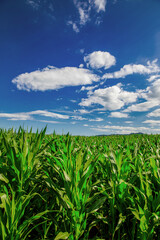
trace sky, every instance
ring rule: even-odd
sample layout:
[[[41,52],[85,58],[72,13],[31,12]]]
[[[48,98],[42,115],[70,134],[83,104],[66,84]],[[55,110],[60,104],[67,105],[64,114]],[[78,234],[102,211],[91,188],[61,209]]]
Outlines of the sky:
[[[32,127],[34,131],[42,129],[47,125],[47,133],[65,134],[68,132],[72,135],[84,135],[89,136],[93,135],[126,134],[142,132],[142,133],[155,134],[160,133],[160,4],[160,0],[13,0],[0,0],[0,128],[11,128],[18,129],[20,125],[26,129]]]

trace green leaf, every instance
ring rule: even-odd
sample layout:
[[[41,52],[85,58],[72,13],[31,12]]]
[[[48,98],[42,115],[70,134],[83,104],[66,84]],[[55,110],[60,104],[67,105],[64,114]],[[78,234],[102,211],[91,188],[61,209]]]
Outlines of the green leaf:
[[[10,182],[9,181],[3,174],[0,174],[0,181],[4,181],[6,183]]]
[[[91,213],[95,212],[102,206],[105,201],[107,197],[105,196],[103,197],[102,197],[96,201],[87,209],[87,213]]]
[[[70,234],[67,232],[60,232],[56,237],[54,240],[63,240],[68,239],[68,238]]]

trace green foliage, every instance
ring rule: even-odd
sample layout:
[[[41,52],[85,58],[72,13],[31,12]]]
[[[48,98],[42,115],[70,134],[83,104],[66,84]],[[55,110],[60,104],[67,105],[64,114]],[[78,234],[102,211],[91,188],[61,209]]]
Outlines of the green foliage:
[[[71,136],[69,134],[61,136],[54,133],[51,135],[45,135],[46,129],[32,134],[32,130],[26,131],[20,128],[17,132],[12,129],[7,131],[2,129],[0,131],[0,239],[5,240],[46,239],[67,239],[71,240],[104,239],[112,240],[137,239],[149,240],[160,239],[160,145],[160,140],[159,135],[141,135],[89,137]]]

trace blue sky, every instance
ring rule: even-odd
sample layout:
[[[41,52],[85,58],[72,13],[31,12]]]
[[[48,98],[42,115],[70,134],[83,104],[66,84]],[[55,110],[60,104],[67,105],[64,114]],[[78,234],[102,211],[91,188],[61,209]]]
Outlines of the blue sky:
[[[21,125],[25,128],[33,126],[33,130],[44,128],[47,124],[48,133],[55,131],[60,134],[69,132],[74,135],[124,134],[133,132],[160,133],[160,16],[160,0],[13,0],[0,0],[0,103],[0,128],[17,128]]]

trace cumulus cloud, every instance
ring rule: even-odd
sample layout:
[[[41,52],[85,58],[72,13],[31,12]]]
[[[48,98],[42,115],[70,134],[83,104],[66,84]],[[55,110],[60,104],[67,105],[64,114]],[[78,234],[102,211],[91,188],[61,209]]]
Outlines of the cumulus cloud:
[[[158,79],[152,83],[150,87],[147,88],[147,98],[156,99],[160,100],[160,79]]]
[[[139,94],[136,92],[130,92],[123,90],[122,85],[120,84],[118,84],[111,87],[100,89],[95,90],[92,94],[88,96],[88,98],[82,100],[79,105],[82,106],[86,106],[86,107],[90,106],[94,104],[98,104],[104,107],[105,110],[116,110],[120,109],[126,105],[130,103],[136,102]]]
[[[52,118],[61,119],[69,119],[69,116],[55,113],[44,110],[38,110],[29,112],[11,113],[0,113],[0,118],[8,118],[6,119],[16,121],[21,120],[25,121],[28,120],[34,120],[33,116],[35,115],[39,116],[43,116]]]
[[[98,69],[102,68],[107,69],[116,64],[116,60],[115,57],[108,52],[98,51],[96,51],[84,57],[84,61],[86,62],[88,68],[89,67],[90,67],[94,69]]]
[[[81,68],[71,67],[58,68],[52,67],[48,67],[41,70],[37,70],[30,73],[25,73],[21,74],[12,80],[12,82],[16,85],[19,90],[24,90],[31,91],[29,90],[35,91],[39,90],[40,91],[53,90],[62,88],[68,86],[75,86],[82,85],[91,84],[95,81],[99,81],[100,77],[99,77],[91,72],[90,70]]]
[[[109,116],[109,117],[116,118],[128,118],[129,117],[128,114],[120,112],[111,112]]]
[[[143,112],[148,111],[152,108],[160,105],[160,79],[156,79],[158,80],[153,81],[150,86],[143,90],[139,90],[139,96],[146,101],[141,103],[135,104],[134,104],[130,106],[122,112]]]
[[[127,76],[127,75],[138,74],[149,74],[156,73],[160,72],[160,68],[157,64],[157,60],[156,58],[153,62],[148,61],[146,66],[139,64],[131,64],[125,65],[118,71],[111,73],[107,73],[103,75],[103,79],[114,79],[123,78]]]

